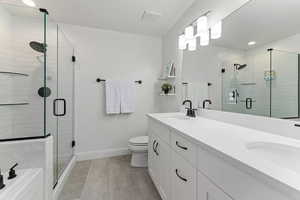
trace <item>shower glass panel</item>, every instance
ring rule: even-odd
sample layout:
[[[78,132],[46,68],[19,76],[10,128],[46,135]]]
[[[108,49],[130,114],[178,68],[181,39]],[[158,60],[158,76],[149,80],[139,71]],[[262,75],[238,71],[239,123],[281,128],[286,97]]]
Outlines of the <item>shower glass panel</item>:
[[[270,55],[268,51],[260,51],[258,52],[246,53],[242,60],[237,60],[234,62],[223,63],[222,66],[224,70],[222,74],[222,110],[224,111],[233,112],[256,115],[265,116],[270,116],[270,88],[271,80],[266,79],[267,74],[270,72]]]
[[[48,20],[47,41],[48,48],[47,55],[47,75],[46,77],[47,85],[51,90],[51,94],[47,99],[47,132],[51,133],[54,138],[54,178],[53,183],[55,185],[73,157],[73,148],[72,143],[74,139],[73,128],[73,119],[74,79],[74,64],[72,61],[72,57],[74,54],[74,48],[58,25],[54,21]]]
[[[299,69],[298,54],[294,53],[277,50],[273,49],[271,53],[271,81],[271,117],[288,119],[299,118],[299,100],[298,96],[299,84]]]
[[[0,142],[23,139],[23,140],[47,137],[50,133],[54,139],[54,178],[53,183],[55,185],[69,163],[73,156],[73,125],[74,111],[73,107],[74,101],[74,64],[72,60],[74,49],[56,22],[52,21],[44,10],[36,9],[23,6],[4,3],[0,2]]]
[[[57,116],[57,125],[57,174],[58,178],[61,176],[68,164],[71,160],[73,156],[73,146],[74,136],[73,131],[74,95],[74,62],[72,62],[72,57],[74,54],[74,49],[72,45],[63,32],[59,26],[57,28],[57,87],[57,98],[55,101]]]
[[[46,123],[45,116],[46,110],[45,106],[46,98],[38,95],[38,90],[47,86],[44,78],[46,65],[45,63],[46,51],[37,51],[37,47],[44,48],[46,36],[46,25],[47,15],[37,9],[0,3],[0,93],[0,141],[19,138],[38,137],[42,137],[48,134],[45,130]]]
[[[48,47],[47,56],[47,74],[46,79],[48,87],[51,88],[52,94],[47,99],[47,110],[49,111],[47,114],[47,132],[53,133],[54,141],[54,178],[53,183],[55,185],[73,157],[73,148],[72,143],[74,139],[73,128],[73,118],[74,86],[74,64],[72,61],[72,57],[74,54],[74,48],[65,35],[60,27],[53,21],[49,20],[47,34],[47,43]]]

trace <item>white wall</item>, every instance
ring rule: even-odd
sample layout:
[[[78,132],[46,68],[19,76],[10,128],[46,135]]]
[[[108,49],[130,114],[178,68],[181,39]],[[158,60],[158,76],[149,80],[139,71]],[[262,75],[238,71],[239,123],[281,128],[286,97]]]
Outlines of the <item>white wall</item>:
[[[155,107],[157,94],[156,93],[155,83],[160,74],[161,64],[161,39],[152,37],[117,32],[69,25],[64,25],[63,28],[66,34],[76,46],[76,54],[77,60],[75,72],[76,76],[75,95],[76,104],[75,116],[76,114],[75,128],[77,144],[76,152],[80,155],[80,159],[84,159],[107,155],[122,153],[126,153],[128,139],[133,136],[146,135],[146,114],[156,111]],[[133,114],[109,115],[105,114],[105,92],[104,83],[96,83],[97,77],[107,79],[142,80],[143,85],[136,85],[137,90],[136,109]]]
[[[181,87],[180,86],[181,80],[181,75],[182,61],[183,57],[182,55],[182,51],[178,50],[178,37],[183,31],[185,27],[198,17],[202,15],[208,11],[213,11],[210,15],[210,19],[209,23],[213,24],[220,20],[224,18],[235,10],[242,6],[245,3],[249,0],[209,0],[211,1],[203,0],[197,0],[185,13],[181,18],[169,31],[163,38],[163,65],[171,61],[175,62],[175,66],[177,67],[177,88]],[[181,103],[180,93],[177,98],[171,99],[162,99],[160,102],[160,111],[164,112],[173,111],[178,111],[180,107]]]

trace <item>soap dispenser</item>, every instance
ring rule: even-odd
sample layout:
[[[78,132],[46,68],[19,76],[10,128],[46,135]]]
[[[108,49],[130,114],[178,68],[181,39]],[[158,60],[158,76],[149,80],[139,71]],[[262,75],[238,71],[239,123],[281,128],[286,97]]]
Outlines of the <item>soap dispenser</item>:
[[[1,173],[1,169],[0,172],[0,190],[4,188],[5,186],[3,176]]]

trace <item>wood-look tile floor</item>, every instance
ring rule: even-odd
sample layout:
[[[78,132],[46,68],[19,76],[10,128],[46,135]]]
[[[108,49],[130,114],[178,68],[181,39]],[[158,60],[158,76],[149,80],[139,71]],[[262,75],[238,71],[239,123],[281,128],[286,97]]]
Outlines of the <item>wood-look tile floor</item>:
[[[70,177],[65,185],[61,194],[58,200],[161,200],[161,199],[150,177],[146,168],[132,168],[130,165],[130,156],[121,156],[117,157],[107,158],[95,160],[77,162],[71,173]]]

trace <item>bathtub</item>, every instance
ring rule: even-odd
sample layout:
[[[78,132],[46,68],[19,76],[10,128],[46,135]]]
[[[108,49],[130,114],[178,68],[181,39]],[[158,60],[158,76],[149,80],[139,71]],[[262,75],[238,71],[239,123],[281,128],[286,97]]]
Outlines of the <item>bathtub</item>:
[[[6,187],[1,190],[0,191],[0,200],[43,200],[44,198],[44,191],[43,170],[41,169],[26,169],[24,170],[16,170],[18,176],[15,179],[11,180],[7,180],[7,174],[8,173],[4,174],[5,183]]]

